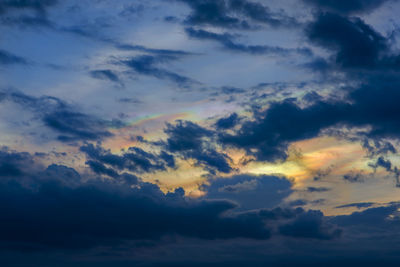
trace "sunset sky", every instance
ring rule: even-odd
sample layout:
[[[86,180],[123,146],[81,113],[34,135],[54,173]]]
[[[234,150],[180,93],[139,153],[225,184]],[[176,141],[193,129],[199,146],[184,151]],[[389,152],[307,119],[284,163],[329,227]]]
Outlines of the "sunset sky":
[[[400,0],[207,0],[0,0],[0,266],[362,266],[397,266],[400,262],[400,94]]]

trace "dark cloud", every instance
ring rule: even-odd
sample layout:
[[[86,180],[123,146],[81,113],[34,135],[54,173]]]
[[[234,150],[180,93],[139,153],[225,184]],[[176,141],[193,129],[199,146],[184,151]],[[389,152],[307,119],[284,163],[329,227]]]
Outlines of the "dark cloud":
[[[27,152],[19,152],[12,150],[7,147],[0,147],[0,171],[1,183],[6,183],[13,184],[16,182],[35,190],[37,183],[44,183],[50,180],[61,184],[64,186],[75,186],[81,182],[81,175],[73,169],[66,166],[54,164],[49,165],[47,168],[41,163],[40,156],[34,156]]]
[[[248,28],[250,27],[247,21],[244,21],[234,17],[229,16],[226,14],[227,8],[225,1],[217,0],[219,1],[198,1],[186,0],[181,2],[184,2],[192,8],[192,13],[187,17],[186,22],[190,24],[197,25],[205,24],[223,27],[234,28]]]
[[[124,6],[123,10],[119,13],[120,16],[127,17],[134,15],[138,15],[142,14],[145,9],[145,6],[142,4],[141,3],[137,4],[133,3],[135,4],[130,4],[124,5]]]
[[[285,225],[280,226],[279,230],[281,234],[292,237],[313,238],[319,239],[328,240],[339,237],[342,231],[338,229],[331,227],[323,222],[324,217],[321,211],[310,210],[306,212],[299,215],[294,221],[289,223]]]
[[[235,207],[234,203],[224,200],[190,200],[183,197],[184,192],[181,188],[173,193],[163,194],[157,186],[139,181],[139,187],[121,186],[113,180],[105,180],[91,179],[85,182],[74,169],[59,165],[52,165],[45,169],[29,154],[3,149],[0,154],[0,165],[13,164],[13,170],[7,173],[2,173],[3,177],[0,182],[0,205],[3,211],[0,216],[0,248],[9,250],[18,249],[80,249],[102,245],[112,245],[127,240],[156,240],[165,235],[173,234],[204,239],[228,239],[235,238],[266,239],[270,237],[270,231],[262,221],[267,220],[277,220],[281,218],[293,218],[305,211],[262,210],[256,212],[232,214],[225,213]]]
[[[371,164],[368,166],[370,166],[376,169],[376,168],[381,167],[385,169],[387,171],[391,171],[392,167],[392,163],[388,160],[385,160],[382,156],[378,158],[375,164]]]
[[[247,243],[246,247],[265,245],[269,247],[283,239],[279,249],[280,253],[287,253],[295,247],[302,262],[325,262],[333,257],[337,260],[364,250],[364,244],[375,244],[381,242],[398,242],[396,231],[400,229],[398,213],[399,203],[392,203],[385,207],[369,208],[373,203],[351,203],[338,208],[352,207],[369,209],[347,215],[325,217],[320,211],[288,208],[257,209],[249,211],[234,212],[235,204],[228,200],[186,199],[182,188],[164,195],[156,185],[138,180],[136,187],[129,187],[115,179],[82,179],[80,174],[74,169],[60,165],[51,165],[46,168],[34,157],[29,153],[12,151],[4,148],[0,152],[0,166],[12,163],[14,170],[3,174],[0,180],[0,206],[3,211],[0,215],[0,251],[10,253],[17,251],[23,255],[30,251],[38,257],[36,262],[41,260],[40,251],[47,253],[79,251],[79,255],[89,255],[81,252],[91,248],[101,248],[102,254],[122,256],[112,249],[122,245],[126,250],[131,244],[135,250],[152,244],[150,250],[156,249],[164,236],[176,236],[187,238],[196,244],[202,240],[212,240],[210,249],[219,249],[217,243],[224,239],[230,250],[235,249],[235,241]],[[241,175],[228,178],[217,178],[208,187],[209,193],[225,194],[216,197],[231,196],[240,203],[241,195],[245,201],[252,198],[243,197],[245,193],[251,193],[256,198],[263,193],[262,206],[274,205],[267,199],[276,200],[273,195],[290,188],[290,182],[282,178],[270,176],[252,176]],[[347,254],[335,248],[343,246],[357,248],[361,250],[352,250]],[[315,256],[316,245],[322,257]],[[263,253],[258,260],[265,260],[268,256]],[[272,243],[258,242],[272,238]],[[274,256],[270,260],[285,262]],[[275,249],[268,249],[268,253],[276,253]],[[176,243],[175,238],[168,241]],[[237,258],[229,254],[230,259]],[[336,253],[328,254],[333,249]],[[96,253],[96,257],[102,257]],[[282,195],[277,198],[283,199]]]
[[[259,23],[271,26],[271,27],[292,26],[296,24],[296,20],[286,15],[283,11],[277,12],[273,12],[266,6],[258,2],[253,2],[245,0],[219,0],[215,1],[207,0],[202,0],[198,1],[194,0],[179,0],[180,2],[184,2],[191,8],[191,12],[185,22],[192,25],[209,25],[227,28],[249,29],[253,27],[252,22]]]
[[[292,193],[292,185],[290,181],[282,177],[261,175],[259,176],[247,174],[242,174],[229,177],[218,178],[210,179],[208,185],[204,185],[203,189],[207,192],[206,199],[228,199],[237,202],[239,205],[238,209],[241,210],[268,208],[272,208],[282,203],[282,200]]]
[[[205,150],[191,151],[187,151],[183,153],[184,157],[189,158],[195,159],[197,161],[197,165],[203,166],[204,169],[208,170],[211,174],[215,174],[215,170],[219,171],[217,172],[229,173],[233,170],[229,163],[231,159],[228,154],[222,152],[218,152],[213,149],[203,149]]]
[[[308,204],[308,201],[307,201],[303,199],[299,199],[291,201],[287,204],[289,204],[289,206],[293,207],[297,207],[304,206]]]
[[[346,227],[358,228],[358,230],[362,230],[361,227],[368,227],[370,231],[373,229],[377,230],[380,229],[388,229],[388,231],[393,231],[394,228],[398,228],[400,226],[398,217],[393,217],[392,221],[389,219],[391,215],[395,215],[398,208],[398,204],[394,204],[384,207],[370,208],[360,212],[355,212],[350,215],[340,215],[332,218],[331,222],[341,226]]]
[[[174,168],[175,166],[175,160],[173,156],[164,151],[159,154],[154,154],[137,147],[131,147],[126,151],[124,151],[121,155],[113,154],[108,150],[106,150],[99,146],[95,146],[92,144],[86,144],[79,149],[86,154],[89,160],[87,162],[93,171],[99,174],[104,174],[115,178],[119,176],[117,170],[125,170],[137,173],[145,173],[157,171],[162,171],[167,169],[167,167]]]
[[[312,193],[317,192],[326,192],[331,190],[330,188],[322,187],[307,187],[307,191]]]
[[[283,55],[287,55],[293,53],[309,56],[312,54],[311,50],[307,48],[298,48],[294,49],[284,48],[276,46],[260,45],[245,45],[234,41],[235,36],[228,33],[219,34],[200,29],[198,30],[190,27],[185,29],[186,34],[190,37],[202,40],[212,40],[220,43],[225,49],[234,51],[247,53],[254,54]]]
[[[178,120],[175,125],[167,124],[167,127],[164,131],[168,136],[164,146],[171,152],[179,155],[186,159],[191,158],[196,160],[197,164],[203,167],[214,175],[216,170],[220,172],[228,173],[232,171],[232,169],[230,165],[231,159],[226,153],[218,152],[213,146],[211,139],[213,139],[214,132],[189,121],[182,121]]]
[[[294,103],[291,99],[272,103],[266,111],[255,115],[255,120],[244,122],[239,130],[234,134],[220,133],[220,142],[227,145],[246,149],[248,153],[255,156],[260,160],[274,161],[287,158],[286,150],[290,142],[312,138],[318,136],[322,129],[329,127],[372,127],[364,136],[375,139],[386,137],[399,138],[400,130],[398,123],[398,118],[400,110],[396,100],[400,97],[396,82],[385,82],[381,83],[372,83],[361,87],[351,92],[345,101],[327,100],[320,100],[309,106],[302,108]]]
[[[169,150],[174,152],[176,151],[199,150],[202,144],[202,139],[212,136],[213,132],[198,125],[192,122],[188,121],[182,121],[178,120],[175,125],[167,124],[167,128],[163,131],[168,135],[167,142],[167,146]]]
[[[127,185],[128,186],[137,185],[140,179],[140,178],[132,174],[124,172],[120,173],[115,170],[112,168],[107,167],[102,163],[98,161],[92,160],[87,160],[86,163],[94,173],[100,176],[105,175],[114,179],[119,182]]]
[[[363,147],[368,150],[369,156],[372,157],[378,155],[385,155],[389,153],[397,153],[397,149],[393,146],[393,144],[387,141],[377,140],[378,139],[372,140],[365,139],[362,144]]]
[[[368,165],[374,169],[376,172],[376,169],[380,167],[381,168],[385,169],[386,171],[395,175],[396,181],[396,186],[399,187],[400,187],[400,179],[399,181],[400,175],[400,170],[396,167],[398,166],[394,166],[390,160],[386,159],[382,156],[380,156],[376,161],[375,163],[369,163]]]
[[[341,208],[349,208],[354,207],[359,209],[362,208],[367,208],[372,206],[376,203],[370,202],[363,202],[359,203],[353,203],[337,206],[336,208],[340,209]]]
[[[60,99],[55,97],[45,96],[37,98],[19,92],[9,91],[3,93],[3,97],[0,101],[10,101],[17,104],[26,109],[32,110],[47,127],[59,133],[57,139],[63,142],[68,142],[80,140],[100,140],[104,138],[112,136],[112,134],[105,128],[119,126],[121,124],[117,121],[106,121],[90,115],[76,111],[76,109]]]
[[[24,9],[30,9],[41,13],[46,12],[47,8],[56,4],[58,0],[3,0],[0,4],[0,14],[3,14],[9,12],[13,10]]]
[[[303,1],[316,7],[323,10],[337,12],[341,14],[359,13],[368,12],[372,11],[380,6],[385,3],[392,0],[349,0],[345,1],[325,0],[303,0]]]
[[[351,183],[364,182],[364,176],[362,174],[358,173],[349,173],[345,175],[344,174],[343,179],[346,181]]]
[[[227,145],[240,147],[246,149],[249,154],[253,154],[260,160],[274,161],[287,158],[286,152],[289,142],[313,137],[317,135],[321,128],[329,126],[338,122],[336,118],[344,116],[345,106],[343,112],[336,104],[321,103],[302,109],[290,101],[272,103],[268,110],[263,115],[259,116],[253,121],[248,121],[243,123],[237,133],[233,135],[225,133],[220,134],[220,141]]]
[[[60,133],[57,139],[64,142],[68,142],[78,140],[99,140],[113,135],[106,129],[108,125],[106,122],[94,117],[78,112],[71,111],[67,110],[60,110],[48,114],[44,114],[42,119],[46,126]]]
[[[312,60],[303,64],[301,64],[301,66],[307,69],[324,74],[328,73],[326,72],[332,69],[331,63],[327,60],[321,57],[317,57]]]
[[[331,50],[335,51],[335,63],[344,68],[383,69],[394,69],[399,70],[399,56],[391,53],[389,49],[389,45],[386,38],[372,28],[359,18],[348,18],[332,13],[322,13],[317,17],[316,21],[309,25],[307,32],[309,39],[313,42]],[[313,67],[316,67],[315,62]]]
[[[145,239],[157,239],[166,234],[176,234],[207,239],[244,237],[249,238],[264,239],[269,237],[269,232],[264,226],[259,218],[242,215],[235,217],[219,217],[222,213],[235,206],[231,203],[224,201],[207,201],[195,203],[186,203],[182,198],[179,202],[171,201],[156,188],[150,185],[143,185],[141,190],[132,189],[123,194],[95,186],[81,186],[77,188],[61,187],[58,183],[40,184],[34,192],[19,185],[9,185],[1,183],[0,188],[1,193],[0,204],[4,212],[1,216],[1,240],[3,244],[7,244],[7,249],[22,247],[34,249],[59,248],[80,249],[103,244],[108,245],[118,243],[124,240]],[[151,194],[145,194],[146,190],[155,191]],[[170,193],[169,197],[176,196]]]
[[[232,128],[238,124],[240,120],[239,115],[238,117],[237,113],[233,113],[227,117],[218,119],[216,123],[215,124],[216,127],[220,129],[228,129]]]
[[[114,82],[119,82],[119,78],[112,70],[108,70],[108,69],[106,70],[96,70],[90,71],[91,78],[92,77],[96,79],[107,80]]]
[[[229,86],[224,86],[220,88],[220,93],[227,95],[235,94],[239,94],[247,92],[246,91],[245,89]]]
[[[3,25],[13,26],[17,26],[22,28],[33,27],[43,27],[52,29],[56,26],[55,25],[45,17],[37,16],[20,16],[16,17],[0,17],[0,19]]]
[[[173,16],[168,16],[164,17],[164,20],[167,22],[179,22],[179,19],[177,17]]]
[[[89,160],[85,163],[90,167],[91,170],[97,174],[102,175],[102,174],[115,178],[119,177],[119,175],[114,169],[110,168],[108,168],[103,164],[98,161]]]
[[[36,185],[35,190],[31,190],[18,183],[0,183],[0,205],[3,211],[0,216],[1,233],[0,246],[3,250],[35,250],[60,249],[79,250],[99,246],[114,246],[128,240],[158,240],[165,235],[177,235],[202,239],[225,239],[242,238],[262,240],[271,237],[271,233],[264,223],[264,219],[279,223],[281,219],[294,220],[294,226],[283,226],[281,233],[297,237],[314,237],[318,239],[330,237],[323,231],[324,227],[319,224],[321,218],[310,212],[275,209],[229,215],[225,213],[236,206],[232,203],[224,200],[214,201],[192,201],[184,199],[180,190],[165,195],[154,185],[142,183],[140,188],[122,188],[107,182],[99,182],[80,185],[76,187],[67,187],[53,181],[48,181]],[[298,221],[308,220],[312,222],[311,231],[299,225]],[[317,227],[314,222],[317,217]]]
[[[29,153],[17,153],[13,151],[8,151],[10,150],[6,147],[2,147],[0,151],[0,176],[3,177],[13,177],[22,175],[25,171],[23,169],[24,165],[28,163],[32,164],[33,163],[33,159]]]
[[[135,98],[122,98],[118,99],[118,102],[132,104],[142,104],[144,103],[140,100]]]
[[[0,21],[5,25],[14,25],[24,27],[53,27],[53,23],[49,21],[47,15],[48,9],[56,5],[59,2],[56,0],[4,0],[0,2]]]
[[[115,40],[107,39],[105,41],[113,43],[115,47],[121,50],[132,51],[136,51],[143,52],[155,55],[163,56],[168,57],[173,57],[177,58],[185,56],[193,55],[193,53],[181,50],[162,49],[158,49],[146,47],[141,45],[137,45],[122,43],[116,42]]]
[[[161,151],[161,152],[159,156],[166,164],[168,167],[172,168],[176,167],[176,165],[175,158],[170,154],[164,151]]]
[[[165,64],[173,60],[177,60],[179,57],[168,55],[140,55],[142,56],[137,56],[127,60],[122,61],[122,63],[133,70],[139,74],[143,75],[157,77],[155,78],[169,80],[183,86],[195,83],[192,79],[181,75],[158,66],[159,65]]]
[[[19,64],[25,65],[28,64],[27,60],[21,57],[15,55],[6,51],[2,50],[0,50],[0,65],[4,65]]]

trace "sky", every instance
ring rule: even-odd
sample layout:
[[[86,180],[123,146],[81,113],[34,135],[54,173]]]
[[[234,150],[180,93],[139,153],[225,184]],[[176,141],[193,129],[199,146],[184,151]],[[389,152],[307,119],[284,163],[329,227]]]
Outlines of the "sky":
[[[354,266],[398,266],[400,259],[400,111],[400,1],[393,0],[109,0],[0,0],[0,266]]]

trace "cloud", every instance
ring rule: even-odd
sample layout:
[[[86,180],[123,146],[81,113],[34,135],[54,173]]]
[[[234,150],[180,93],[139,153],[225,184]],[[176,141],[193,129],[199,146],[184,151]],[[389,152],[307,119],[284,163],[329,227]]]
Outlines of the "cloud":
[[[46,126],[59,134],[57,138],[59,141],[68,142],[82,140],[100,140],[104,138],[112,136],[112,134],[105,128],[119,125],[118,121],[106,121],[91,115],[76,111],[76,109],[60,99],[55,97],[45,96],[36,98],[16,91],[5,91],[1,92],[2,96],[4,97],[0,98],[0,103],[3,101],[10,101],[34,112],[44,124]]]
[[[375,170],[380,167],[391,173],[395,175],[396,181],[396,186],[399,187],[400,187],[400,183],[399,176],[400,178],[400,173],[399,169],[395,166],[393,165],[391,161],[386,159],[382,156],[380,156],[376,161],[375,163],[370,163],[367,165],[371,167]]]
[[[3,14],[9,12],[13,10],[24,9],[30,9],[36,11],[40,13],[44,13],[48,7],[55,5],[57,2],[57,0],[22,0],[24,1],[16,0],[5,0],[0,3],[0,14]]]
[[[198,30],[190,27],[185,29],[186,34],[190,37],[202,40],[212,40],[220,43],[225,49],[233,51],[255,54],[280,55],[286,55],[294,53],[309,56],[313,53],[309,48],[298,48],[294,49],[278,47],[279,46],[257,45],[246,45],[235,42],[232,40],[236,37],[228,33],[219,34],[200,29]]]
[[[320,211],[310,210],[301,214],[293,221],[285,225],[280,226],[279,230],[281,234],[292,237],[313,238],[317,239],[328,240],[336,238],[340,236],[342,232],[340,229],[336,229],[323,222],[324,218],[323,214]]]
[[[224,213],[235,207],[233,203],[225,200],[207,201],[191,201],[184,198],[182,189],[164,195],[156,185],[140,182],[140,186],[132,188],[120,185],[111,181],[92,180],[83,181],[75,170],[64,166],[50,165],[43,173],[42,166],[36,164],[28,153],[11,152],[3,149],[0,154],[0,165],[20,162],[25,164],[14,167],[20,171],[5,172],[0,182],[0,206],[3,211],[0,216],[0,247],[7,243],[7,249],[82,249],[94,246],[114,244],[127,240],[158,239],[165,235],[175,234],[204,239],[220,239],[240,238],[269,239],[270,233],[258,215],[248,214],[225,215]],[[80,180],[80,184],[61,183],[61,179]]]
[[[385,169],[387,171],[391,171],[392,167],[392,163],[388,160],[385,160],[381,155],[377,160],[375,164],[370,164],[369,166],[373,167],[375,169],[379,167],[381,167]]]
[[[184,157],[195,159],[197,161],[197,165],[201,166],[212,174],[215,174],[215,170],[225,173],[229,173],[233,170],[229,163],[231,159],[228,154],[222,152],[218,152],[213,149],[203,149],[205,150],[193,151],[188,151],[184,153]]]
[[[233,134],[219,133],[219,141],[226,145],[245,149],[250,155],[254,155],[257,159],[269,161],[283,160],[287,157],[286,150],[290,142],[312,138],[318,136],[322,129],[329,127],[370,127],[370,130],[365,133],[365,137],[376,139],[386,137],[399,138],[400,130],[397,122],[400,110],[396,100],[398,96],[397,84],[393,80],[391,84],[367,84],[349,93],[346,99],[341,101],[333,100],[320,100],[309,106],[303,108],[294,103],[292,99],[272,103],[267,110],[255,115],[254,120],[244,121],[239,129]]]
[[[353,203],[342,205],[336,207],[334,207],[339,209],[344,208],[349,208],[354,207],[359,209],[362,208],[368,208],[374,205],[376,203],[370,202],[362,202],[360,203]]]
[[[86,154],[88,159],[87,163],[93,171],[99,174],[105,174],[114,178],[119,176],[117,170],[124,170],[137,173],[146,173],[158,171],[164,171],[168,168],[175,168],[175,160],[173,156],[162,150],[159,154],[154,154],[137,147],[131,147],[121,155],[113,154],[108,150],[106,150],[99,145],[95,146],[92,144],[86,144],[79,149]]]
[[[232,172],[232,167],[230,166],[231,158],[226,153],[220,152],[214,147],[211,139],[213,139],[214,132],[189,121],[183,121],[177,120],[175,125],[167,124],[167,128],[163,130],[168,136],[164,146],[167,149],[171,152],[179,155],[186,159],[190,158],[195,159],[198,165],[203,167],[212,174],[215,174],[215,171],[226,173]]]
[[[330,188],[322,187],[307,187],[307,191],[312,193],[316,192],[320,193],[318,192],[326,192],[331,190]]]
[[[143,75],[150,76],[160,79],[164,79],[169,80],[183,86],[195,83],[196,82],[189,78],[168,70],[157,66],[163,64],[167,63],[173,60],[179,59],[175,56],[167,55],[140,55],[142,56],[137,56],[127,60],[121,61],[124,65],[130,68],[139,74]]]
[[[170,151],[172,151],[199,150],[201,146],[203,138],[212,136],[212,131],[206,129],[192,122],[188,121],[184,121],[178,120],[175,125],[167,124],[167,128],[163,131],[168,135],[167,142],[167,146]]]
[[[114,82],[119,82],[119,78],[112,70],[108,70],[109,69],[105,70],[96,70],[90,71],[91,78],[92,77],[96,79],[104,80],[108,80]]]
[[[322,13],[317,17],[316,21],[310,24],[307,30],[308,38],[313,42],[325,48],[335,51],[335,63],[344,68],[355,68],[370,69],[374,68],[385,69],[395,69],[399,70],[398,55],[394,55],[390,52],[388,43],[386,38],[372,28],[359,18],[348,18],[332,13]]]
[[[244,216],[230,217],[219,217],[222,213],[234,207],[232,203],[224,201],[207,201],[189,204],[182,199],[177,203],[169,201],[167,197],[179,197],[172,193],[168,196],[163,196],[160,191],[153,194],[144,194],[140,191],[151,190],[159,190],[149,185],[142,185],[143,189],[139,190],[132,189],[123,194],[110,190],[101,189],[95,186],[81,186],[77,188],[66,188],[54,183],[39,185],[35,192],[18,185],[10,186],[1,183],[0,188],[2,195],[0,205],[5,212],[1,215],[1,241],[9,243],[9,247],[30,247],[34,249],[59,248],[80,249],[94,246],[119,243],[124,240],[147,239],[158,239],[165,234],[175,234],[206,239],[243,237],[248,238],[264,239],[269,237],[269,232],[258,218],[253,218]],[[21,222],[15,225],[15,221]]]
[[[290,101],[272,103],[268,110],[262,115],[256,117],[254,121],[247,121],[242,124],[240,128],[235,134],[221,133],[219,138],[221,143],[231,146],[243,148],[250,154],[252,154],[260,160],[275,161],[281,159],[287,158],[286,152],[289,142],[309,138],[316,136],[321,128],[333,124],[332,119],[336,124],[336,117],[341,115],[337,112],[338,107],[333,104],[320,103],[304,109],[302,109]]]
[[[44,115],[42,119],[46,126],[62,134],[58,136],[58,140],[65,142],[73,141],[78,140],[99,140],[113,135],[107,130],[106,131],[107,124],[106,122],[94,117],[78,112],[71,111],[67,110],[60,110]]]
[[[350,215],[342,215],[336,216],[331,219],[332,223],[334,223],[340,226],[347,227],[357,228],[361,231],[361,227],[369,227],[370,231],[373,229],[386,229],[389,231],[393,231],[393,229],[400,226],[398,218],[393,217],[393,221],[389,219],[391,215],[395,215],[398,208],[398,204],[394,204],[383,207],[370,208],[360,212],[355,212]]]
[[[323,10],[337,12],[341,14],[362,13],[369,12],[379,7],[385,3],[391,0],[350,0],[346,1],[324,0],[302,0],[305,2],[318,8]]]
[[[107,39],[105,40],[108,41],[114,44],[117,48],[121,50],[132,51],[138,51],[160,56],[171,57],[175,57],[177,58],[185,56],[194,55],[194,53],[189,52],[181,50],[162,49],[158,49],[146,47],[141,45],[135,45],[123,43],[116,42],[115,40]]]
[[[293,26],[296,22],[296,20],[288,16],[281,11],[276,13],[269,10],[269,8],[258,2],[253,2],[245,0],[219,0],[215,1],[209,0],[203,0],[199,1],[193,0],[180,0],[180,2],[184,2],[191,8],[191,12],[185,21],[187,24],[194,25],[208,25],[227,28],[246,29],[252,28],[251,22],[259,23],[274,27],[286,27]]]
[[[2,147],[0,151],[0,176],[5,177],[11,177],[18,176],[22,175],[25,171],[23,169],[26,163],[31,163],[34,161],[29,153],[16,153],[12,151],[11,151],[6,147]]]
[[[227,117],[218,119],[216,123],[215,124],[216,128],[223,129],[228,129],[232,128],[238,124],[240,120],[239,115],[238,117],[237,113],[233,113]]]
[[[202,189],[207,192],[206,199],[228,199],[237,202],[239,205],[238,210],[244,210],[266,208],[273,208],[280,204],[284,198],[288,197],[292,192],[292,186],[291,182],[283,177],[260,175],[260,176],[248,174],[241,174],[228,177],[225,177],[209,179],[209,185],[204,185]]]
[[[2,50],[0,50],[0,65],[4,65],[19,64],[25,65],[28,64],[27,60],[21,57],[15,55],[6,51]]]
[[[364,182],[364,176],[362,174],[358,173],[349,173],[343,176],[343,178],[344,180],[349,182],[351,183]]]
[[[64,186],[75,186],[81,182],[81,175],[73,169],[66,166],[55,164],[51,164],[46,168],[42,163],[39,157],[26,152],[19,152],[12,150],[7,147],[0,147],[0,175],[2,183],[8,183],[11,185],[16,182],[34,190],[38,183],[43,183],[50,180],[61,184]]]
[[[378,155],[385,155],[389,153],[393,153],[393,154],[397,152],[397,150],[393,145],[393,144],[387,141],[377,140],[376,139],[371,142],[367,139],[365,139],[362,144],[363,148],[367,149],[370,157],[372,157]]]
[[[53,27],[53,23],[47,19],[47,10],[55,5],[59,2],[56,0],[15,0],[5,0],[0,2],[0,18],[1,22],[5,25],[13,25],[25,27]]]
[[[274,236],[274,242],[283,238],[287,242],[294,242],[301,247],[310,244],[305,240],[312,239],[314,244],[319,240],[329,243],[330,248],[343,244],[343,236],[352,238],[354,244],[359,244],[367,239],[372,241],[400,226],[397,214],[398,204],[394,203],[386,207],[372,208],[346,215],[325,217],[321,211],[275,207],[285,196],[284,190],[290,193],[291,184],[287,179],[271,176],[240,175],[212,180],[207,187],[209,196],[199,200],[186,199],[182,188],[166,194],[162,193],[157,185],[146,183],[139,179],[134,187],[130,187],[116,179],[85,178],[72,168],[60,165],[51,165],[46,168],[39,159],[26,152],[18,152],[3,148],[0,152],[0,166],[7,164],[13,165],[14,170],[8,173],[2,172],[2,178],[0,182],[0,206],[4,212],[0,213],[0,250],[14,251],[82,251],[95,247],[112,248],[122,244],[129,246],[129,241],[138,241],[142,242],[154,241],[156,245],[165,236],[177,236],[199,240],[227,240],[240,239],[240,243],[255,240],[267,240]],[[337,208],[351,207],[349,206],[368,208],[370,203],[351,203]],[[247,208],[239,212],[234,212],[236,205],[232,200]],[[257,210],[253,204],[258,201],[263,208]],[[358,235],[360,231],[365,234],[361,239]]]
[[[141,100],[134,98],[125,97],[123,98],[118,99],[118,102],[122,103],[135,104],[143,104],[143,102]]]

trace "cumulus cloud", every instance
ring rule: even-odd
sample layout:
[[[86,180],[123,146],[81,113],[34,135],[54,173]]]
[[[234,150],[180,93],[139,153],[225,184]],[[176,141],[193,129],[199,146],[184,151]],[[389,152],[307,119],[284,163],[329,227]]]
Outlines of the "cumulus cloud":
[[[315,217],[314,213],[306,212],[302,209],[292,210],[275,209],[271,210],[264,209],[252,212],[234,213],[229,212],[237,205],[227,200],[192,200],[184,198],[182,189],[178,189],[174,192],[165,194],[161,192],[157,185],[146,183],[139,180],[135,187],[129,187],[115,179],[82,179],[80,174],[72,168],[60,165],[51,165],[46,168],[35,160],[29,153],[12,151],[3,148],[0,154],[0,166],[8,171],[2,172],[0,205],[3,211],[0,216],[1,234],[0,243],[7,244],[7,249],[32,249],[36,250],[51,249],[83,249],[95,246],[116,244],[126,240],[156,240],[165,235],[178,235],[203,239],[221,239],[244,238],[262,240],[271,237],[271,231],[263,221],[269,220],[279,224],[281,219],[296,222],[312,215],[311,221]],[[296,236],[296,230],[281,230],[283,234]],[[322,227],[320,223],[322,214],[318,213],[318,227]]]

